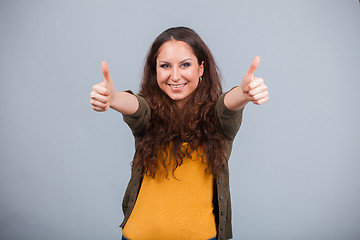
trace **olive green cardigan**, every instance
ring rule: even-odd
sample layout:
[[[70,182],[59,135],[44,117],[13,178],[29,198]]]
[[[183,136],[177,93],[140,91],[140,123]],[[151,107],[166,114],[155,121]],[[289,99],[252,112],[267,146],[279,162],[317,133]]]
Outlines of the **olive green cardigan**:
[[[232,239],[231,207],[231,202],[229,180],[229,170],[227,165],[226,168],[220,178],[214,179],[214,195],[213,199],[215,219],[216,221],[217,235],[219,240]],[[227,108],[224,103],[225,92],[219,96],[216,105],[216,120],[221,127],[224,134],[227,138],[227,142],[225,151],[225,155],[228,161],[231,153],[233,141],[241,125],[242,119],[243,108],[237,111],[233,111]],[[124,121],[127,123],[131,130],[135,139],[135,148],[136,148],[144,130],[146,123],[151,117],[150,109],[145,99],[138,95],[135,95],[139,102],[139,107],[137,111],[130,115],[123,115]],[[131,172],[131,177],[126,190],[122,203],[122,207],[124,215],[124,219],[120,226],[122,229],[129,218],[135,204],[142,181],[142,177],[141,175],[142,169],[134,168]],[[128,92],[134,94],[130,91],[126,91]]]

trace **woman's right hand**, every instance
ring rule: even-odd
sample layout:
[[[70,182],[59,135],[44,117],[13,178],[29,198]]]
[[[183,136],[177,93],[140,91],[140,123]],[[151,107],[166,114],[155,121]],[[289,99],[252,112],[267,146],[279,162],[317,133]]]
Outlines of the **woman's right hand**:
[[[102,62],[102,70],[104,77],[104,81],[100,83],[93,86],[92,91],[90,94],[91,98],[90,103],[92,104],[92,108],[96,111],[101,112],[105,111],[109,109],[114,98],[116,93],[115,86],[110,76],[108,67],[106,61]]]

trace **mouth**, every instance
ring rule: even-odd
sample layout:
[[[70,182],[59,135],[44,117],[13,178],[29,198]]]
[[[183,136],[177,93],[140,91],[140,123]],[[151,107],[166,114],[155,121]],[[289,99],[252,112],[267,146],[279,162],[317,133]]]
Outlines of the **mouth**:
[[[174,90],[180,90],[188,83],[183,83],[185,84],[167,84]]]
[[[167,84],[170,86],[175,88],[179,88],[186,85],[186,83],[182,84]]]

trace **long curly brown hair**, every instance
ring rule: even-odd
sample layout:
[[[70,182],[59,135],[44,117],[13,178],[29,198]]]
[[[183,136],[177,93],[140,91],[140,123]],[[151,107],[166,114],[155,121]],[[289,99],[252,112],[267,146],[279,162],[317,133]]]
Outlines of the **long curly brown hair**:
[[[144,133],[139,142],[134,159],[132,163],[132,167],[143,167],[143,174],[154,177],[159,167],[159,162],[164,166],[166,177],[168,177],[168,173],[169,161],[166,161],[169,157],[174,159],[172,171],[172,175],[176,178],[174,174],[175,169],[182,164],[184,157],[191,157],[191,153],[195,151],[207,165],[205,172],[209,172],[215,176],[219,176],[227,163],[224,153],[224,146],[225,138],[220,128],[215,115],[215,105],[218,98],[222,92],[222,88],[220,80],[220,72],[209,49],[197,33],[191,29],[186,27],[174,27],[166,30],[157,37],[153,43],[147,55],[145,63],[139,95],[145,98],[151,110],[151,117],[145,128]],[[157,81],[156,76],[156,61],[159,53],[159,49],[165,42],[174,40],[185,42],[190,46],[198,60],[199,65],[204,61],[204,72],[202,78],[197,88],[191,95],[185,107],[180,110],[172,99],[159,88]],[[183,142],[187,142],[185,150],[182,146]],[[159,151],[166,153],[158,156]],[[203,151],[197,151],[200,146]]]

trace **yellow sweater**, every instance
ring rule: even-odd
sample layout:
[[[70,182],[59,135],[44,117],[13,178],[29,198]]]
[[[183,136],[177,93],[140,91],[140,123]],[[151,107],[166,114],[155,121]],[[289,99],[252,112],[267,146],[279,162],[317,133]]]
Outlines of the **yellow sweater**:
[[[204,172],[207,165],[201,161],[195,150],[191,155],[191,159],[187,157],[183,159],[183,164],[177,167],[174,173],[177,179],[173,178],[172,173],[172,166],[167,166],[168,172],[168,178],[165,177],[165,168],[159,163],[159,169],[154,178],[145,175],[133,210],[126,224],[123,229],[123,235],[130,240],[171,240],[175,239],[198,240],[202,240],[212,238],[216,236],[216,227],[215,218],[213,212],[213,175]],[[183,149],[187,144],[183,143]],[[172,157],[169,161],[173,161]]]

